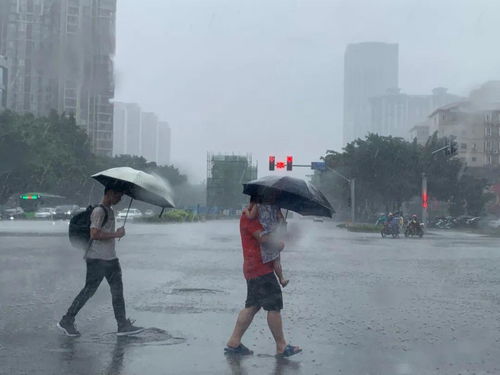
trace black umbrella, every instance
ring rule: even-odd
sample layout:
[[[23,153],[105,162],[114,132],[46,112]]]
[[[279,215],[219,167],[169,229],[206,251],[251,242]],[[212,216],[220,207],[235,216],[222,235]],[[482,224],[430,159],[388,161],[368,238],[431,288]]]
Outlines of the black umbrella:
[[[267,176],[244,184],[243,193],[248,195],[260,197],[264,202],[268,201],[273,202],[282,208],[290,210],[306,216],[319,216],[332,217],[334,210],[324,195],[313,185],[301,179],[287,176]]]

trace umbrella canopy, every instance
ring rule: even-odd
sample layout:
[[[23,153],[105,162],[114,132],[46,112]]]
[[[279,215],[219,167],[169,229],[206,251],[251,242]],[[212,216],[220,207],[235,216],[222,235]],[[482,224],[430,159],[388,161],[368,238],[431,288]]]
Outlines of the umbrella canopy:
[[[171,189],[167,183],[159,177],[128,167],[120,167],[108,169],[91,176],[105,186],[109,184],[114,184],[124,190],[124,192],[132,198],[165,208],[170,207],[175,207],[172,197]]]
[[[265,201],[274,201],[278,206],[298,213],[302,215],[332,217],[334,210],[324,195],[313,185],[301,179],[287,176],[268,176],[248,182],[244,185],[243,193],[249,195],[253,195],[261,198]]]

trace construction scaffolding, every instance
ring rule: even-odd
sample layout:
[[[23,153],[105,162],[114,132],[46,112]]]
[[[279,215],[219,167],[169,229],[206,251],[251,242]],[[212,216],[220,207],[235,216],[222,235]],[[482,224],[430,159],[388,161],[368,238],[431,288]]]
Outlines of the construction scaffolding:
[[[242,184],[249,181],[257,178],[257,165],[253,165],[252,154],[247,154],[246,156],[238,155],[226,155],[207,153],[207,206],[216,209],[222,210],[227,209],[241,209],[248,201],[248,197],[242,194]]]

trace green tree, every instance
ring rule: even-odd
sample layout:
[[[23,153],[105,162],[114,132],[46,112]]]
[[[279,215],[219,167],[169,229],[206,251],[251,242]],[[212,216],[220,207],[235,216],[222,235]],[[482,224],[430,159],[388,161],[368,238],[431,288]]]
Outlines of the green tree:
[[[484,193],[487,182],[466,174],[466,165],[456,157],[451,157],[444,152],[432,153],[447,144],[448,140],[434,134],[423,147],[415,142],[409,142],[400,138],[379,136],[375,134],[370,134],[364,139],[358,139],[348,144],[342,153],[329,151],[323,158],[328,166],[347,177],[356,179],[356,202],[357,216],[369,220],[378,210],[393,211],[401,208],[402,203],[420,194],[422,176],[424,172],[428,178],[428,190],[430,197],[449,202],[453,214],[461,214],[467,212],[474,215],[481,213],[489,197]],[[314,181],[318,186],[332,201],[337,208],[346,209],[350,193],[348,184],[342,179],[329,172],[317,172]]]
[[[62,115],[52,112],[46,117],[37,118],[29,114],[19,114],[9,111],[4,111],[0,116],[0,203],[4,203],[12,194],[29,191],[39,191],[59,194],[74,200],[80,203],[87,202],[94,183],[90,178],[92,174],[105,169],[121,166],[128,166],[149,172],[153,172],[168,180],[174,187],[186,183],[187,177],[173,166],[158,166],[153,162],[148,162],[142,157],[123,155],[113,158],[93,155],[90,150],[89,140],[84,130],[79,127],[72,116]]]

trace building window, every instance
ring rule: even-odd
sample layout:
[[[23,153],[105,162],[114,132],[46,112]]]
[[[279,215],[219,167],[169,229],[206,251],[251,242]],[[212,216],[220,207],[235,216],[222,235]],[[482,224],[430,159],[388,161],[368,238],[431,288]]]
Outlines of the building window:
[[[473,157],[471,158],[472,162],[476,162],[477,160],[477,158],[475,157]]]
[[[467,144],[466,143],[462,143],[461,146],[461,148],[462,150],[466,150],[467,148]]]

